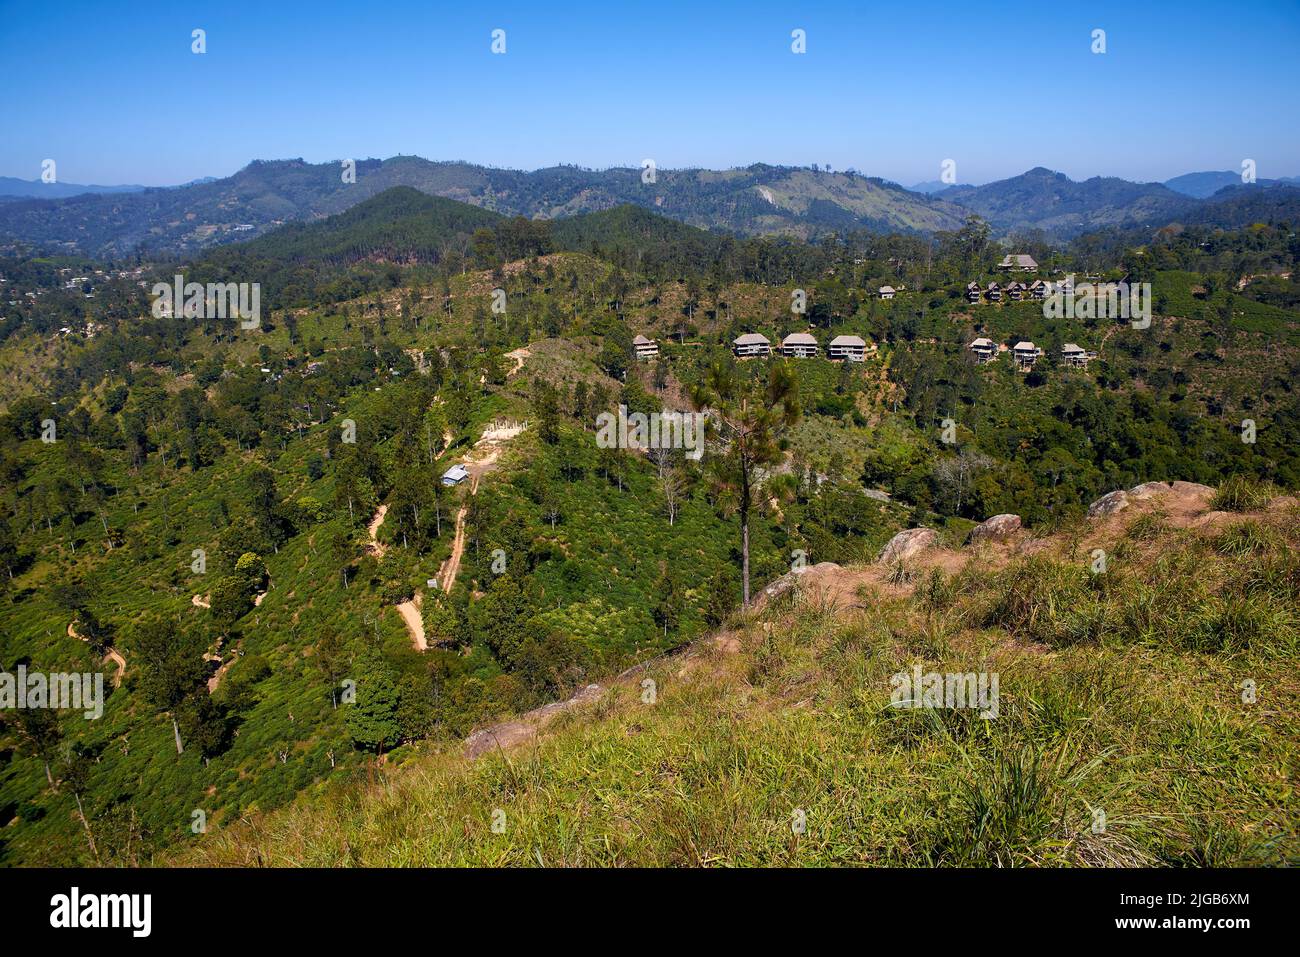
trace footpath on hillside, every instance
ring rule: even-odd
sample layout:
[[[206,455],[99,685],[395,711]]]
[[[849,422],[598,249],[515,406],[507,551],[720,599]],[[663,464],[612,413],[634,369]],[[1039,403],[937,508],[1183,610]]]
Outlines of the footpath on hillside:
[[[528,427],[526,422],[498,421],[486,430],[462,462],[469,474],[470,494],[476,496],[481,478],[494,468],[506,444]],[[466,501],[457,509],[451,553],[441,565],[434,580],[444,594],[450,592],[456,581],[465,548],[465,522],[469,505]],[[423,593],[417,589],[413,597],[395,606],[411,638],[413,646],[420,651],[427,650],[428,644],[422,618]],[[377,537],[388,510],[387,504],[381,504],[367,527],[368,539],[367,547],[374,554],[382,558],[387,548]]]

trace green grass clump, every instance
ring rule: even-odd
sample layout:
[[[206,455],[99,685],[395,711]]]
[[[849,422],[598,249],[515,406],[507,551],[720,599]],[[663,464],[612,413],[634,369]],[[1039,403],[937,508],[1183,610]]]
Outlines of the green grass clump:
[[[1263,508],[1277,493],[1277,489],[1269,483],[1242,476],[1231,476],[1220,485],[1211,501],[1211,508],[1223,511],[1241,512]]]

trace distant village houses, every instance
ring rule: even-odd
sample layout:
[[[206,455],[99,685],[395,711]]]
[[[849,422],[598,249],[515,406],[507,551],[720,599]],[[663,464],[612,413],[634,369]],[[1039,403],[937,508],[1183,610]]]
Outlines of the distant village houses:
[[[1046,294],[1051,295],[1060,294],[1066,296],[1073,296],[1075,289],[1075,285],[1073,275],[1066,277],[1058,282],[1050,282],[1046,284]]]
[[[1061,350],[1062,361],[1068,366],[1085,368],[1090,360],[1096,358],[1096,353],[1086,350],[1074,343],[1065,343]]]
[[[896,290],[892,286],[886,285],[879,288],[878,293],[880,300],[892,300],[896,294]]]
[[[997,356],[997,348],[995,344],[991,339],[984,337],[980,337],[972,341],[968,347],[975,357],[977,363],[983,364],[994,360]]]

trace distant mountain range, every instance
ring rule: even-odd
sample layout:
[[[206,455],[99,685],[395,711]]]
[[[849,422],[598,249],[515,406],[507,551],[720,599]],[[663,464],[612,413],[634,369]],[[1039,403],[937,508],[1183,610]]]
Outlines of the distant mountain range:
[[[1300,190],[1282,183],[1227,187],[1202,199],[1157,183],[1140,184],[1102,176],[1079,182],[1041,167],[1012,178],[978,186],[955,185],[931,195],[861,174],[759,164],[735,170],[657,170],[653,176],[631,167],[595,171],[567,165],[528,172],[401,156],[389,159],[357,161],[355,182],[345,182],[339,163],[308,164],[302,160],[255,161],[232,176],[176,187],[93,193],[54,199],[14,199],[0,204],[0,242],[16,241],[98,257],[188,255],[211,246],[252,238],[285,223],[314,221],[343,211],[396,185],[508,215],[556,219],[632,204],[697,227],[743,235],[791,235],[806,238],[848,230],[929,232],[959,228],[972,212],[986,218],[999,235],[1032,229],[1058,240],[1101,227],[1158,227],[1186,219],[1209,223],[1236,221],[1247,207],[1261,219],[1290,217]],[[1205,189],[1210,180],[1193,180],[1183,188]]]
[[[1065,236],[1101,227],[1171,222],[1197,206],[1199,202],[1155,183],[1141,184],[1111,177],[1096,177],[1080,182],[1073,181],[1063,174],[1039,167],[1015,177],[981,186],[954,186],[941,193],[943,200],[959,204],[978,213],[1001,231],[1040,229],[1050,235]]]
[[[1188,173],[1164,181],[1162,185],[1177,193],[1199,199],[1209,198],[1225,187],[1243,185],[1240,171],[1227,170]],[[956,186],[936,180],[921,182],[909,187],[910,191],[933,195],[940,194]],[[1286,185],[1300,185],[1300,177],[1280,177],[1269,179],[1258,179],[1255,185],[1263,186]]]
[[[48,183],[37,180],[24,180],[12,177],[0,176],[0,200],[41,198],[46,199],[55,199],[87,194],[126,193],[142,191],[147,187],[139,185],[118,185],[112,186],[88,185],[58,182]]]
[[[24,180],[13,177],[0,176],[0,201],[7,201],[17,199],[58,199],[88,194],[111,194],[141,192],[149,188],[139,184],[105,186],[57,182],[47,183],[40,180]],[[160,187],[172,189],[214,181],[217,178],[208,176],[200,178],[172,187]]]
[[[1241,171],[1212,171],[1189,173],[1165,181],[1164,185],[1173,191],[1196,198],[1208,198],[1226,187],[1242,186]],[[1255,185],[1263,186],[1286,185],[1300,185],[1300,177],[1282,177],[1273,179],[1258,179]]]
[[[953,185],[936,180],[917,183],[907,189],[911,191],[931,195],[936,194],[948,189]]]
[[[506,260],[562,250],[586,252],[615,249],[642,264],[682,258],[705,263],[734,241],[730,236],[693,227],[631,204],[547,221],[530,220],[515,228],[517,221],[481,207],[423,193],[406,186],[395,186],[359,203],[344,212],[311,222],[288,224],[255,239],[204,250],[192,265],[199,278],[257,274],[264,293],[280,301],[307,303],[315,286],[340,279],[340,271],[356,263],[433,263],[449,252],[463,253],[471,249],[476,231],[485,228],[495,234],[492,243]]]

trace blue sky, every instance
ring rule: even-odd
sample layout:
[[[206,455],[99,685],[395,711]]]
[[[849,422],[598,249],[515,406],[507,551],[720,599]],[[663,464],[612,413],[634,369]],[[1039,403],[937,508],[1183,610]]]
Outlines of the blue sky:
[[[984,182],[1045,165],[1079,179],[1101,174],[1150,181],[1202,169],[1238,169],[1244,158],[1256,159],[1259,177],[1300,174],[1300,125],[1296,121],[1300,2],[1175,2],[824,3],[530,3],[354,2],[101,3],[0,0],[0,174],[36,179],[44,158],[55,158],[61,182],[161,185],[230,174],[255,158],[301,157],[314,161],[410,154],[529,169],[561,163],[636,166],[649,157],[662,167],[819,163],[910,183],[937,178],[942,160],[956,159],[959,182]],[[207,54],[190,53],[192,29],[207,30]],[[506,30],[506,55],[491,54],[491,31]],[[791,53],[791,30],[806,30],[807,53]],[[1091,32],[1105,29],[1107,53],[1091,53]]]

